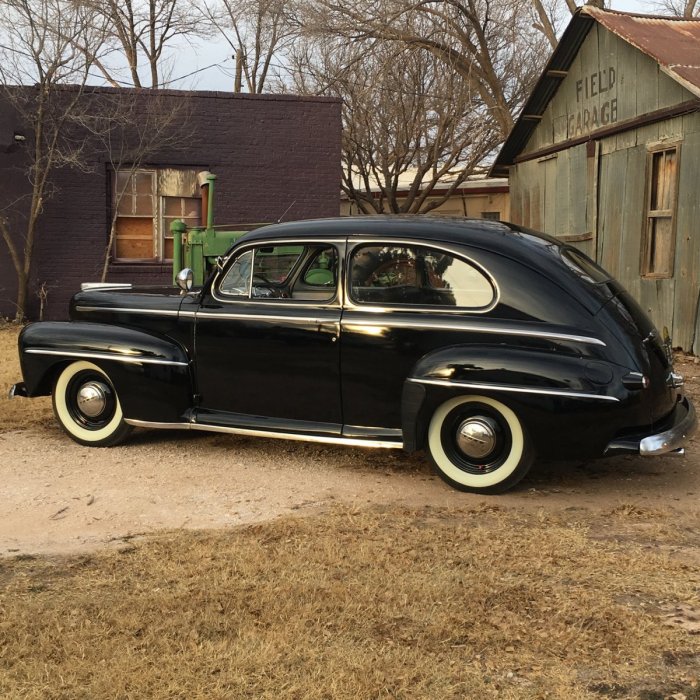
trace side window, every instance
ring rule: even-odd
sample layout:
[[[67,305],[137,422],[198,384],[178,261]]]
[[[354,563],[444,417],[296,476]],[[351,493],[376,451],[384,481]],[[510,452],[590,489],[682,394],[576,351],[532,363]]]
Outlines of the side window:
[[[224,277],[219,286],[220,292],[227,295],[247,298],[250,292],[253,251],[247,251],[235,260]]]
[[[317,250],[312,254],[310,259],[304,269],[303,278],[303,283],[311,287],[318,287],[322,288],[335,287],[337,280],[337,254],[334,247],[325,247]]]
[[[337,283],[338,255],[334,247],[325,245],[288,244],[290,245],[264,245],[245,252],[234,260],[219,284],[218,291],[223,295],[239,299],[289,299],[301,301],[329,301],[335,297]]]
[[[678,147],[673,147],[649,152],[647,164],[646,218],[643,242],[641,275],[660,278],[672,277],[674,272],[675,242],[675,218],[678,172]]]
[[[492,284],[484,274],[468,262],[436,249],[419,246],[390,246],[362,245],[353,251],[350,264],[351,296],[354,302],[378,305],[393,304],[443,306],[477,309],[486,307],[492,302],[495,294]]]

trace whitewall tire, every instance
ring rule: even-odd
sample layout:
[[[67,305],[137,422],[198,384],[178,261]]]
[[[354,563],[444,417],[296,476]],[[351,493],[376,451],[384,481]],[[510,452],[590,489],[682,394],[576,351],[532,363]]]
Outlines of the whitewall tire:
[[[500,493],[511,487],[523,478],[531,466],[533,455],[527,435],[519,419],[513,410],[501,402],[491,398],[477,395],[455,397],[443,403],[434,412],[428,430],[428,448],[434,464],[440,476],[451,485],[461,490],[485,493]]]
[[[112,446],[124,440],[131,431],[131,427],[125,423],[120,403],[115,390],[107,374],[94,364],[84,361],[72,363],[63,369],[55,381],[52,398],[54,413],[58,421],[67,434],[78,443],[91,446]]]

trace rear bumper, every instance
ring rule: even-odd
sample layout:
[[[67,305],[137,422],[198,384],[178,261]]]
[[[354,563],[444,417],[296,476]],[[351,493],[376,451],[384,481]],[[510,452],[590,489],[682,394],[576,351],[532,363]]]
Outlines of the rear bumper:
[[[683,397],[668,418],[661,431],[650,435],[643,434],[617,439],[610,443],[606,449],[605,454],[610,455],[625,453],[638,454],[644,456],[651,456],[681,451],[697,428],[697,419],[695,410],[693,405],[687,397]]]

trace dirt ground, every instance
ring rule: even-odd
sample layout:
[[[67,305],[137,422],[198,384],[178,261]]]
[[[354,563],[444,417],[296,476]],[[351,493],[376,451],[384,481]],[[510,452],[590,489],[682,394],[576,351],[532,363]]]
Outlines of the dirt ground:
[[[22,553],[63,553],[85,551],[163,529],[180,528],[202,529],[228,527],[336,505],[400,504],[413,507],[440,506],[472,507],[486,501],[495,507],[524,512],[599,514],[623,511],[660,514],[680,528],[696,529],[699,521],[700,467],[700,440],[694,439],[684,457],[622,457],[579,463],[537,463],[526,479],[514,490],[504,495],[487,497],[456,492],[431,473],[425,455],[406,456],[402,452],[334,447],[278,440],[171,431],[136,431],[127,445],[105,449],[85,448],[66,438],[45,409],[44,418],[27,428],[0,432],[0,556]],[[682,358],[678,368],[685,373],[689,395],[700,399],[700,366],[691,358]],[[18,398],[8,403],[3,385],[3,414],[12,414],[13,406],[28,400]]]

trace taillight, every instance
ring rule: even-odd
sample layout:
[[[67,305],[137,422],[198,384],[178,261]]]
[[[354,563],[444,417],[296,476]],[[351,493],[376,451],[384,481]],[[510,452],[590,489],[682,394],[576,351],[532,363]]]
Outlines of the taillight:
[[[649,378],[641,373],[637,372],[630,372],[622,378],[622,383],[627,389],[636,390],[647,389],[650,384]]]

